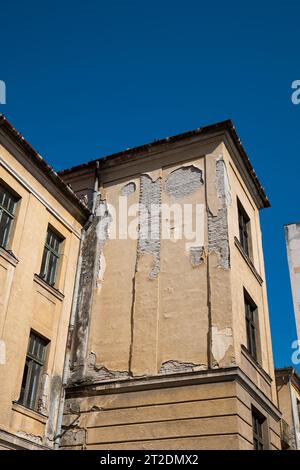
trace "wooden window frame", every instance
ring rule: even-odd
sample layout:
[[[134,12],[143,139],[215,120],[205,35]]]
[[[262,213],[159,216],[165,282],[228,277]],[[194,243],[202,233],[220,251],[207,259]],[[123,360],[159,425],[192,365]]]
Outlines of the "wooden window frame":
[[[49,343],[46,339],[32,330],[31,331],[29,337],[24,368],[21,387],[20,396],[18,403],[25,407],[37,411],[40,386],[40,379],[44,369],[46,360]],[[31,344],[33,344],[33,350],[37,346],[39,352],[41,348],[42,355],[33,353],[31,350]]]
[[[61,256],[61,249],[64,239],[53,227],[49,225],[47,229],[46,241],[45,241],[42,260],[40,273],[39,275],[45,282],[51,286],[56,285],[58,269]],[[57,250],[52,245],[52,238],[57,244]],[[50,235],[50,241],[47,240]]]
[[[252,259],[252,255],[251,250],[252,252],[251,230],[251,222],[249,217],[244,208],[239,200],[237,198],[238,217],[239,237],[239,241],[242,248],[246,255],[251,259]]]
[[[258,313],[258,309],[255,303],[244,288],[244,300],[245,320],[246,328],[247,348],[248,352],[257,363],[259,359],[259,336]]]
[[[260,413],[256,409],[252,408],[252,420],[253,442],[253,449],[256,450],[265,450],[269,447],[267,445],[266,432],[267,418]]]
[[[16,218],[17,207],[18,201],[19,203],[20,198],[13,190],[0,180],[0,190],[3,190],[3,194],[8,196],[9,200],[8,208],[5,206],[4,201],[0,197],[0,246],[6,250],[9,246],[10,242],[14,223]],[[5,229],[1,234],[1,223],[3,216],[6,216],[9,221],[8,227],[5,233]],[[13,207],[10,209],[9,207],[12,201]]]

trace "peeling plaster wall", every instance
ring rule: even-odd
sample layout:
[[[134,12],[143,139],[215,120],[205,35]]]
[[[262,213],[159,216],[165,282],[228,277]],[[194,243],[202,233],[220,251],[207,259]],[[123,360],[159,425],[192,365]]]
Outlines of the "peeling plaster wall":
[[[104,223],[105,243],[99,245],[99,220],[93,225],[98,237],[90,237],[97,254],[94,269],[95,282],[88,285],[92,288],[88,296],[91,300],[90,327],[85,329],[86,352],[83,384],[93,382],[92,395],[83,387],[83,395],[66,402],[62,445],[68,448],[101,448],[105,446],[130,448],[127,437],[138,446],[140,437],[144,436],[141,446],[151,449],[150,434],[157,445],[167,447],[168,440],[176,436],[177,444],[184,446],[181,436],[191,435],[192,424],[176,426],[174,432],[171,424],[158,424],[154,421],[164,412],[158,399],[166,400],[167,418],[187,420],[181,400],[188,402],[191,397],[189,387],[177,385],[170,393],[164,389],[167,380],[207,373],[223,373],[238,365],[264,395],[276,401],[271,392],[271,381],[268,375],[272,368],[266,299],[264,285],[260,285],[235,245],[234,238],[237,234],[237,217],[236,196],[240,199],[253,222],[253,249],[254,263],[263,279],[264,275],[258,213],[249,194],[240,183],[240,178],[225,145],[220,141],[204,151],[200,147],[190,145],[185,154],[182,150],[163,152],[162,158],[144,159],[121,168],[103,169],[100,191],[102,201],[117,207],[120,194],[129,204],[143,203],[145,211],[136,214],[136,239],[114,240],[110,235],[110,223]],[[260,332],[262,340],[262,361],[267,373],[255,368],[241,353],[241,344],[245,343],[243,292],[244,286],[253,297],[262,313]],[[203,208],[203,238],[195,243],[185,237],[175,239],[175,212],[150,214],[151,203],[159,207],[175,204],[183,210],[187,204],[192,204],[192,212],[189,216],[195,218],[196,203]],[[128,381],[129,386],[154,378],[162,381],[158,391],[140,390],[131,394],[128,388],[124,394],[114,391]],[[165,221],[170,223],[171,239],[158,236],[152,241],[146,232],[151,222],[155,234],[160,235]],[[210,383],[205,411],[212,414],[214,397],[220,399],[222,391],[214,392]],[[208,428],[220,430],[220,421],[203,422],[202,415],[197,427],[205,434]],[[246,404],[247,414],[251,407],[253,398],[243,389],[240,398]],[[207,440],[202,438],[188,439],[189,444],[205,448]],[[280,445],[278,426],[274,424],[273,449]],[[199,408],[192,403],[188,408],[194,419]],[[251,441],[252,429],[244,427],[245,437]],[[98,386],[105,388],[106,398],[96,391]],[[150,423],[140,427],[134,419]],[[186,230],[187,221],[182,219],[181,230]],[[206,448],[213,448],[213,443],[209,442]],[[163,445],[160,430],[163,426]],[[197,390],[205,390],[203,383]],[[226,416],[226,433],[229,420]],[[222,448],[226,446],[222,437]]]
[[[229,234],[228,236],[228,215],[227,208],[231,201],[230,190],[226,167],[223,159],[221,158],[216,161],[215,182],[216,186],[219,206],[216,215],[210,212],[210,208],[208,206],[208,244],[209,252],[215,252],[218,254],[219,258],[218,266],[226,269],[230,268]]]
[[[125,167],[126,178],[119,177],[116,168],[111,182],[108,169],[102,176],[104,182],[100,189],[102,201],[117,207],[120,194],[130,204],[142,203],[144,209],[137,214],[137,239],[112,239],[109,235],[109,216],[104,226],[105,243],[99,244],[99,220],[93,224],[97,229],[97,238],[91,238],[97,250],[95,267],[96,282],[90,284],[93,292],[86,295],[91,299],[91,316],[89,332],[85,331],[85,337],[89,336],[85,362],[85,381],[111,380],[184,371],[235,366],[241,359],[240,348],[244,333],[243,309],[239,303],[237,314],[233,305],[232,286],[232,257],[236,258],[236,249],[232,243],[233,227],[237,220],[236,207],[236,174],[232,173],[231,161],[225,145],[221,142],[203,156],[184,160],[170,153],[162,159],[147,165],[141,160],[135,164],[132,174]],[[175,220],[172,209],[168,216],[159,213],[159,207],[176,204],[183,209],[190,203],[195,211],[195,203],[204,207],[204,235],[200,243],[192,243],[185,237],[175,240]],[[161,237],[162,223],[168,219],[171,230],[171,240]],[[152,240],[146,230],[151,226],[156,237]],[[156,213],[149,212],[152,204],[156,206]],[[183,219],[181,229],[185,230],[186,223]],[[271,364],[267,351],[264,356]],[[256,225],[258,216],[256,211],[254,215]],[[249,272],[243,278],[252,277]],[[243,293],[243,284],[238,290]],[[115,214],[118,219],[123,214]]]
[[[207,368],[207,345],[208,323],[207,298],[207,281],[205,251],[205,246],[196,246],[188,248],[189,239],[184,238],[179,240],[162,239],[161,246],[161,274],[159,280],[159,317],[158,338],[157,367],[163,374],[166,369],[166,364],[177,364],[176,371],[186,371],[186,364],[193,364],[198,367]],[[162,194],[162,203],[170,205],[177,203],[184,214],[184,204],[192,204],[193,210],[192,214],[195,221],[195,202],[205,205],[204,168],[204,157],[189,162],[188,166],[184,167],[180,163],[163,169],[164,190]],[[174,215],[171,211],[168,219],[172,228],[174,222]],[[206,221],[204,216],[204,235],[206,231]],[[177,178],[181,179],[181,184],[177,185]],[[182,229],[184,233],[184,220],[182,220]],[[205,234],[203,242],[207,243]]]
[[[137,254],[139,262],[143,255],[147,253],[152,255],[153,259],[153,266],[149,273],[149,279],[153,279],[158,276],[160,269],[160,245],[161,241],[160,237],[161,227],[160,217],[161,194],[161,178],[159,178],[155,181],[148,175],[141,175],[140,180],[140,197],[139,201],[142,209],[140,213],[138,243]]]
[[[294,308],[295,320],[296,322],[298,339],[300,340],[300,222],[295,224],[290,224],[285,227],[285,235],[287,251],[289,269],[291,286],[292,290]]]
[[[171,172],[165,180],[165,192],[176,200],[179,200],[194,193],[199,187],[203,184],[202,173],[200,169],[194,166],[185,166],[177,169]]]
[[[111,226],[108,232],[108,237],[101,253],[102,261],[98,275],[97,287],[94,284],[88,351],[89,368],[88,373],[89,377],[93,376],[95,380],[103,380],[103,373],[106,369],[110,375],[119,371],[120,375],[124,373],[129,373],[129,363],[132,329],[131,323],[137,248],[137,240],[130,239],[114,240],[110,234]],[[124,181],[103,187],[101,191],[102,195],[111,206],[118,207],[119,195],[126,195],[127,205],[137,204],[139,200],[139,179],[132,179],[128,182]],[[94,365],[91,369],[90,357],[94,357]],[[128,218],[130,222],[134,222],[135,216]],[[132,192],[129,188],[133,188],[133,184],[136,190]]]

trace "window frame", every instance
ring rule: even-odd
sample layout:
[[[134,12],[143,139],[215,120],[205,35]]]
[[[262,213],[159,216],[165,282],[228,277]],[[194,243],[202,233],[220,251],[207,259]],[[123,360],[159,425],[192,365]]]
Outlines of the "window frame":
[[[247,350],[253,359],[257,362],[259,362],[259,331],[258,314],[258,310],[257,306],[248,293],[244,288],[244,302],[245,322],[246,330]]]
[[[239,237],[239,241],[242,248],[245,254],[252,260],[252,252],[251,229],[251,222],[250,218],[244,208],[239,199],[237,198],[238,221]]]
[[[37,412],[40,389],[40,380],[46,365],[50,341],[45,338],[31,329],[29,336],[23,373],[18,403],[23,406]],[[33,350],[37,344],[38,348],[42,347],[42,358],[30,351],[32,338],[33,340]]]
[[[53,287],[57,282],[57,276],[59,269],[59,265],[62,253],[62,245],[64,238],[49,224],[47,228],[46,239],[44,245],[42,258],[40,271],[39,276],[45,282],[49,285]],[[54,237],[54,242],[57,242],[57,251],[51,244],[51,237]],[[48,242],[48,236],[50,236],[50,240]]]
[[[14,229],[15,220],[16,220],[18,204],[20,199],[21,199],[19,195],[2,180],[0,180],[0,191],[3,190],[3,194],[9,196],[9,202],[8,207],[13,201],[13,207],[11,210],[4,206],[3,202],[0,198],[0,247],[6,250],[8,249],[11,243],[12,234]],[[9,220],[9,226],[5,235],[5,229],[3,233],[3,238],[1,241],[1,221],[4,213]]]
[[[264,416],[254,408],[252,407],[252,421],[253,443],[253,450],[265,450],[268,448],[266,436],[266,430],[267,418]]]

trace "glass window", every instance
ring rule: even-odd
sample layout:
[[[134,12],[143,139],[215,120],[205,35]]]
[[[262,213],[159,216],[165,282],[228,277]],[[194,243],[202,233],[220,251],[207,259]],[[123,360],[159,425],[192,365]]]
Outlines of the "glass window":
[[[62,237],[58,235],[50,228],[48,228],[45,246],[44,249],[41,267],[40,275],[48,284],[53,285],[55,284],[58,265],[59,260],[60,256],[60,249],[62,241]]]
[[[32,332],[31,331],[23,374],[19,403],[31,409],[36,409],[37,403],[38,393],[41,375],[44,366],[46,351],[46,349],[48,342],[39,336]]]
[[[18,198],[14,195],[5,187],[0,183],[0,247],[7,248],[12,227],[15,218],[15,214]]]
[[[263,429],[265,421],[265,418],[259,414],[253,411],[252,412],[252,416],[253,436],[253,444],[254,450],[264,450],[265,446],[264,439],[264,429]]]
[[[250,353],[255,360],[257,360],[257,308],[253,301],[247,296],[249,295],[244,294],[245,314],[246,327],[247,339],[247,348]]]
[[[249,256],[250,256],[250,220],[248,216],[242,206],[238,200],[238,210],[239,232],[239,240],[242,247],[245,253]]]

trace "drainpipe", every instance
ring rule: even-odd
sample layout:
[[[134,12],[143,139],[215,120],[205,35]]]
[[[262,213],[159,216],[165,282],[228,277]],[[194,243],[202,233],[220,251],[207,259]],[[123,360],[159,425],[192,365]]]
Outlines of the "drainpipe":
[[[73,296],[71,313],[68,331],[67,341],[62,380],[62,384],[57,421],[56,432],[54,440],[54,449],[58,449],[60,444],[61,431],[65,398],[65,388],[67,384],[71,354],[73,333],[75,327],[77,306],[79,294],[79,287],[82,262],[82,248],[85,238],[85,234],[93,219],[95,213],[97,197],[99,185],[99,161],[96,161],[95,178],[92,203],[92,213],[86,223],[82,228],[81,233],[81,237],[79,249],[79,253],[77,262],[75,282]]]

